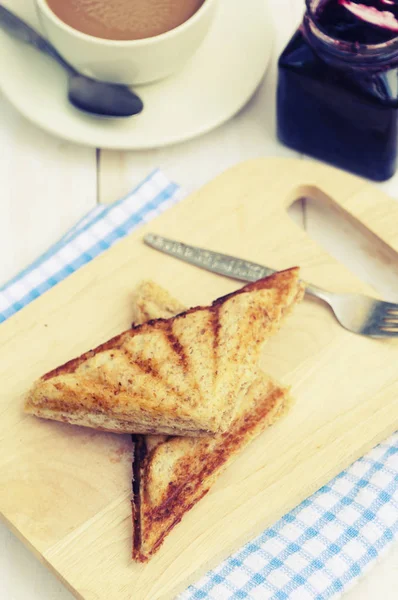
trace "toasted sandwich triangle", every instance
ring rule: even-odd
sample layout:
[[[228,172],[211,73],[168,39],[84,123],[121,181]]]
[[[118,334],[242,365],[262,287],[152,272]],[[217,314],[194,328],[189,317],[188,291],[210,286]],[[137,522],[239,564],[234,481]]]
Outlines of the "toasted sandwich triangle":
[[[246,445],[280,417],[289,407],[290,401],[288,389],[280,386],[268,376],[258,371],[256,376],[238,407],[232,424],[228,432],[205,438],[190,438],[142,435],[133,436],[135,447],[135,456],[133,464],[133,523],[134,527],[133,548],[133,559],[144,563],[156,552],[172,529],[183,517],[209,490],[218,477]],[[166,291],[151,282],[144,282],[136,291],[134,316],[138,323],[152,316],[152,314],[170,316],[176,301],[168,295]]]
[[[228,428],[244,394],[254,380],[259,353],[263,343],[279,327],[284,316],[295,303],[302,292],[298,277],[298,269],[290,269],[246,286],[239,290],[214,302],[211,306],[194,308],[169,318],[153,320],[131,329],[43,376],[34,386],[28,396],[25,407],[26,411],[37,416],[119,433],[139,433],[196,436],[218,433]]]

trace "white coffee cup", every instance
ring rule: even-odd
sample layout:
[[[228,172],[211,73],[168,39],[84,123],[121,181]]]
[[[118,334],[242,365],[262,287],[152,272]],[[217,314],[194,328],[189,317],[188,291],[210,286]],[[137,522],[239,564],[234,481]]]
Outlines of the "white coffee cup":
[[[50,8],[45,0],[36,0],[40,21],[48,39],[63,57],[78,71],[88,76],[104,81],[129,85],[147,83],[161,79],[181,69],[198,48],[207,34],[215,13],[217,0],[205,0],[199,9],[185,22],[172,30],[150,38],[126,41],[104,39],[85,34],[64,23]]]

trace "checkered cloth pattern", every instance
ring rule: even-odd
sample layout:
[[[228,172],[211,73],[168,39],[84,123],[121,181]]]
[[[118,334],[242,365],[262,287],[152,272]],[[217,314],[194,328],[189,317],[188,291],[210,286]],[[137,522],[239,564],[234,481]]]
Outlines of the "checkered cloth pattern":
[[[398,536],[398,436],[397,432],[257,537],[180,595],[178,600],[325,600],[338,597],[369,569]],[[106,250],[141,224],[150,220],[177,202],[182,196],[177,186],[169,181],[160,171],[155,171],[136,189],[125,198],[111,205],[96,207],[58,242],[42,256],[0,290],[0,322],[5,320],[82,266]]]

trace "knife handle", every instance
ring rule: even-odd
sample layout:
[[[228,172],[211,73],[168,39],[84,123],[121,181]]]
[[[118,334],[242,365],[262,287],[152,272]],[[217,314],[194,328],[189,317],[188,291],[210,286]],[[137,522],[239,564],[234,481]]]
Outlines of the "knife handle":
[[[180,259],[195,266],[200,267],[215,273],[246,282],[253,282],[275,273],[275,271],[267,267],[228,255],[211,251],[201,248],[188,245],[153,234],[147,234],[144,239],[147,244],[154,248],[167,254]]]

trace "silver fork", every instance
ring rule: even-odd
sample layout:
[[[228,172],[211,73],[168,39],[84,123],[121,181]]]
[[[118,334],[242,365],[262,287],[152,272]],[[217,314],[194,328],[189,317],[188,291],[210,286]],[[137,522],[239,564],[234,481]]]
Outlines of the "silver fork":
[[[343,327],[354,333],[366,336],[379,338],[390,337],[398,337],[398,304],[381,301],[364,295],[347,293],[343,294],[334,293],[304,282],[307,294],[322,300],[331,307],[336,318]],[[153,234],[147,234],[144,238],[145,243],[154,248],[184,261],[212,272],[245,282],[257,280],[275,273],[275,271],[267,267],[231,256],[188,245]]]
[[[398,337],[398,304],[381,301],[375,299],[364,295],[344,293],[344,294],[333,293],[312,285],[305,283],[307,294],[318,298],[324,301],[332,308],[334,314],[341,325],[348,330],[361,335],[373,337]]]

